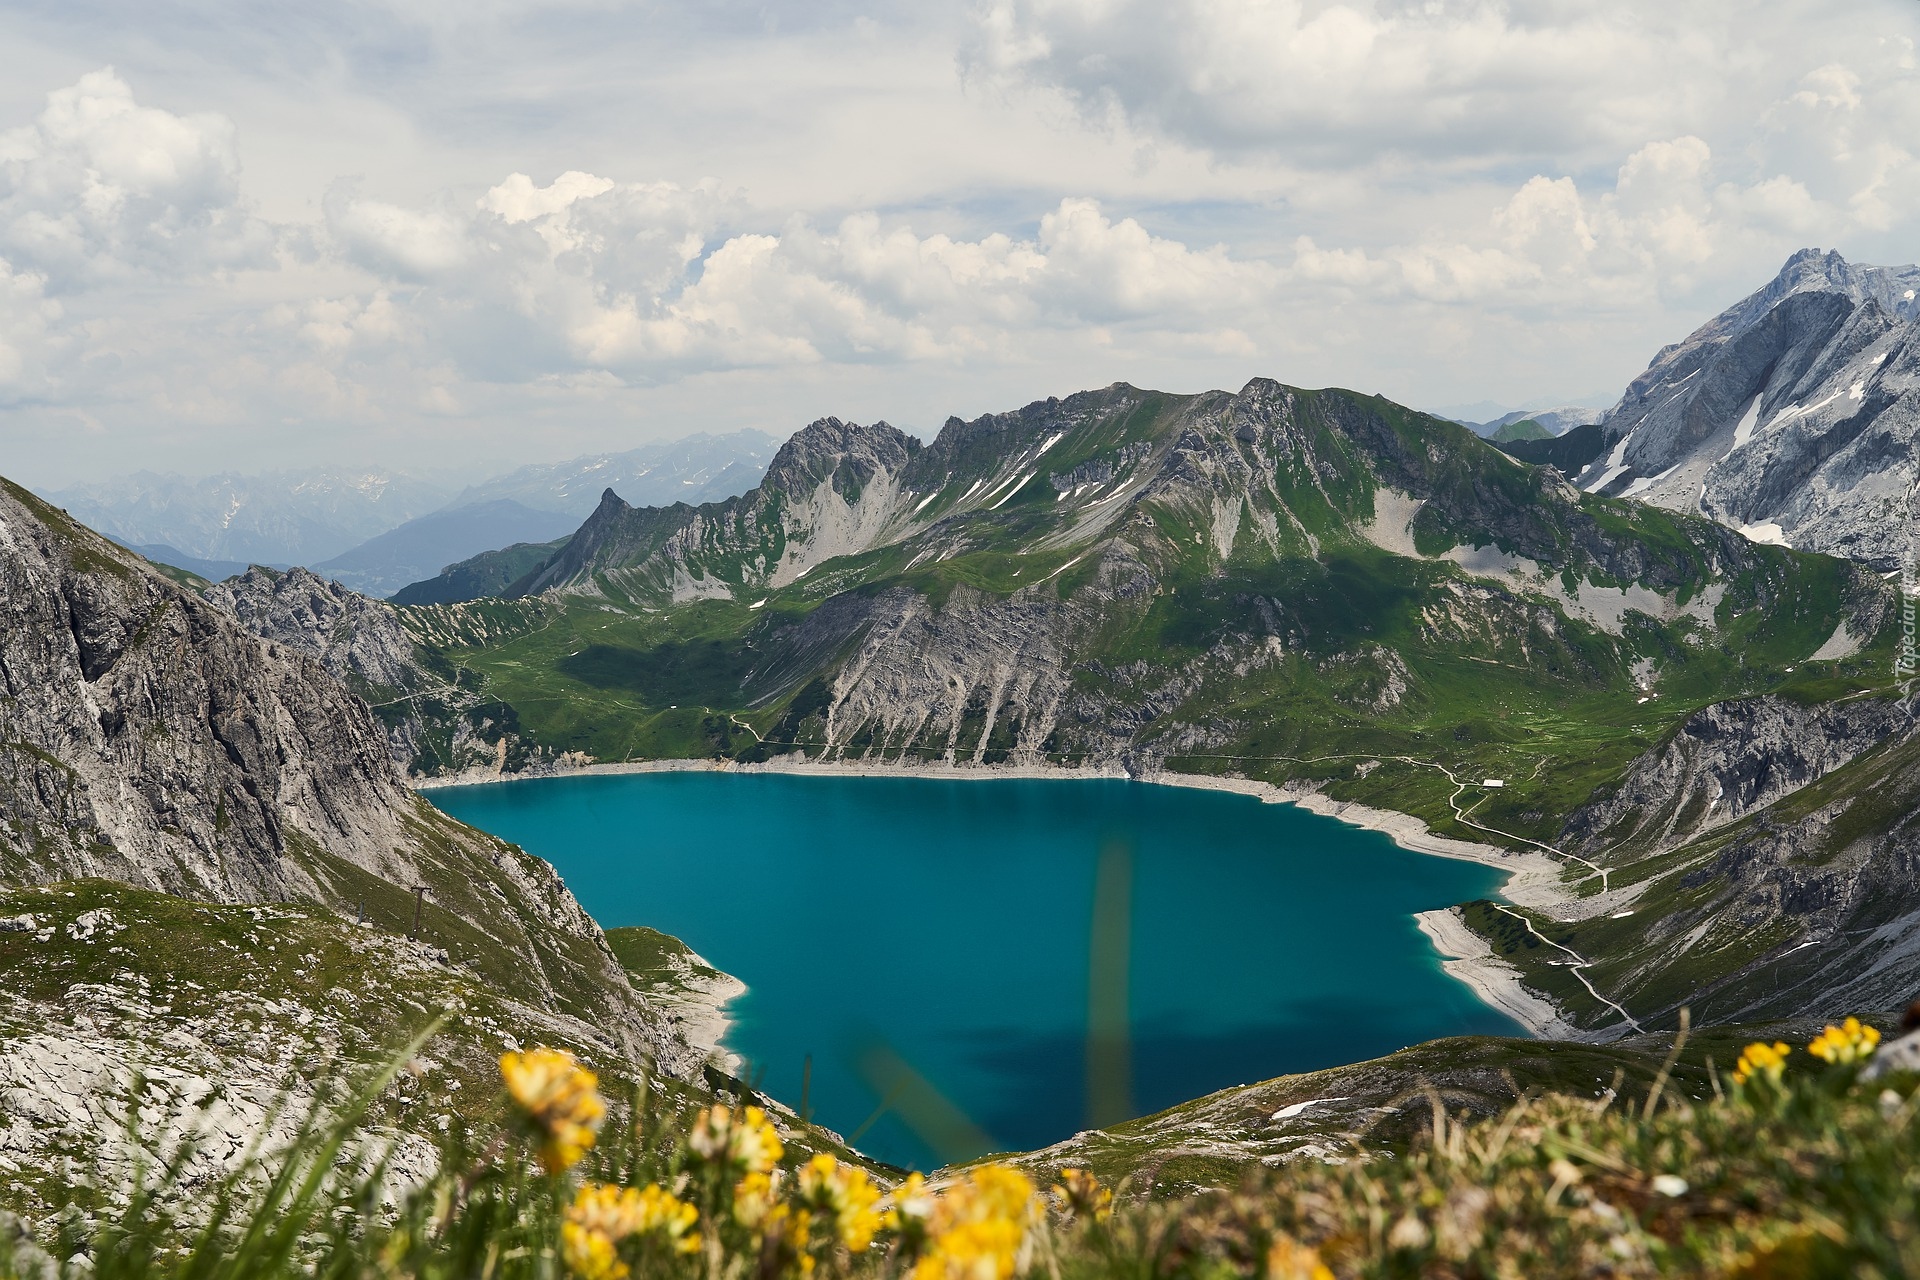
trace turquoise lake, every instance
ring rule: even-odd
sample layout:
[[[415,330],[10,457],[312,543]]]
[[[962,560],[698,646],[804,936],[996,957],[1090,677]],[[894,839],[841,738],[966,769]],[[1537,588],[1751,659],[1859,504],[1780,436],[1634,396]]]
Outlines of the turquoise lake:
[[[1126,848],[1131,902],[1127,974],[1132,1111],[1140,1115],[1235,1084],[1365,1059],[1446,1034],[1525,1034],[1444,972],[1413,913],[1496,894],[1504,876],[1490,867],[1406,852],[1384,837],[1300,809],[1230,794],[1122,781],[909,779],[690,772],[529,780],[427,792],[443,811],[549,859],[602,926],[645,924],[680,937],[711,963],[746,982],[727,1042],[757,1086],[798,1108],[809,1056],[812,1115],[881,1159],[922,1169],[978,1150],[1040,1147],[1088,1127],[1087,1038],[1093,905],[1103,849]]]

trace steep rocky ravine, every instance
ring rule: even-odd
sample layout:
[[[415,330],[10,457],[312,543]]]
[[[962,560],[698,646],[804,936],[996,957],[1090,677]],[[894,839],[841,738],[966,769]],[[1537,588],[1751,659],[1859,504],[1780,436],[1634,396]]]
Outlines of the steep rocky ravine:
[[[0,883],[26,884],[94,877],[214,902],[312,901],[355,915],[405,922],[417,887],[424,888],[426,934],[453,963],[518,1000],[592,1020],[626,1055],[693,1071],[698,1059],[632,989],[600,932],[547,863],[445,818],[408,790],[391,758],[387,736],[366,706],[307,655],[250,635],[225,613],[16,486],[0,481],[0,596],[8,615],[0,632]]]
[[[317,658],[326,671],[364,699],[386,730],[392,755],[406,773],[426,777],[478,768],[514,774],[550,761],[553,753],[543,751],[521,730],[514,707],[483,696],[473,675],[438,661],[409,634],[395,605],[369,598],[301,567],[282,572],[254,565],[247,572],[205,588],[203,597],[233,615],[255,636]]]

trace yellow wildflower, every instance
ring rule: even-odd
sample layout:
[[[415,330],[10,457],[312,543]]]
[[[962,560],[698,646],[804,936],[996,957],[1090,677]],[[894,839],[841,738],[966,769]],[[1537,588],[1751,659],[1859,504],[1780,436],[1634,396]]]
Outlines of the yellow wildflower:
[[[691,1253],[698,1249],[698,1240],[693,1230],[699,1216],[694,1206],[683,1202],[662,1187],[650,1185],[639,1192],[638,1225],[634,1234],[654,1234],[676,1252]]]
[[[630,1238],[653,1235],[675,1252],[690,1253],[698,1249],[698,1237],[693,1233],[698,1211],[657,1185],[638,1189],[589,1183],[582,1186],[566,1210],[562,1230],[563,1252],[569,1267],[591,1280],[620,1280],[629,1270],[618,1256],[618,1246]]]
[[[923,1175],[916,1172],[911,1174],[885,1198],[891,1225],[899,1232],[906,1257],[916,1256],[928,1233],[937,1202],[936,1197],[927,1189]]]
[[[1098,1222],[1106,1220],[1110,1216],[1113,1196],[1111,1190],[1101,1185],[1089,1169],[1067,1169],[1062,1171],[1060,1184],[1054,1188],[1055,1199],[1077,1220]]]
[[[784,1151],[776,1131],[761,1108],[749,1105],[739,1115],[726,1106],[715,1105],[701,1111],[696,1118],[688,1138],[690,1148],[705,1160],[733,1165],[745,1173],[771,1173]]]
[[[896,1216],[904,1220],[911,1219],[925,1222],[932,1217],[937,1202],[936,1198],[926,1187],[924,1176],[916,1172],[911,1174],[886,1198]]]
[[[615,1242],[604,1234],[570,1221],[562,1223],[562,1257],[568,1269],[587,1280],[622,1280],[630,1274],[630,1267],[618,1257]]]
[[[587,1231],[603,1235],[616,1242],[625,1239],[640,1228],[640,1193],[637,1189],[592,1183],[587,1183],[579,1188],[572,1203],[565,1210],[565,1220]]]
[[[557,1174],[572,1166],[595,1143],[595,1131],[606,1110],[597,1092],[597,1076],[580,1065],[571,1053],[537,1047],[524,1053],[508,1052],[499,1059],[502,1075],[513,1104],[545,1135],[538,1157],[549,1174]]]
[[[751,1231],[758,1231],[775,1207],[777,1191],[774,1178],[767,1173],[750,1173],[737,1184],[734,1190],[732,1204],[732,1215],[735,1221]]]
[[[812,1216],[806,1209],[787,1204],[776,1204],[765,1216],[755,1235],[763,1275],[780,1274],[796,1264],[803,1276],[812,1275],[816,1260],[809,1251]]]
[[[1770,1046],[1761,1042],[1755,1042],[1745,1047],[1737,1063],[1733,1077],[1736,1084],[1744,1084],[1756,1076],[1762,1076],[1777,1084],[1783,1075],[1786,1058],[1792,1051],[1790,1046],[1782,1042],[1776,1042]]]
[[[1031,1219],[1035,1192],[1034,1184],[1017,1170],[1003,1165],[986,1165],[974,1170],[941,1201],[941,1207],[952,1213],[974,1218],[990,1215],[1026,1221]]]
[[[1874,1053],[1880,1038],[1880,1033],[1876,1028],[1862,1024],[1856,1017],[1848,1017],[1840,1027],[1829,1025],[1807,1046],[1811,1054],[1831,1064],[1849,1064],[1863,1060]]]
[[[841,1164],[834,1156],[822,1154],[813,1157],[799,1172],[798,1185],[801,1199],[812,1208],[829,1215],[836,1238],[851,1252],[863,1252],[868,1248],[875,1234],[887,1224],[887,1218],[876,1208],[881,1194],[863,1169]]]
[[[913,1268],[913,1280],[1008,1280],[1021,1266],[1035,1214],[1035,1187],[1024,1175],[1006,1166],[988,1165],[974,1170],[937,1200],[926,1222],[931,1244]]]
[[[1266,1258],[1266,1280],[1334,1280],[1334,1273],[1321,1259],[1317,1250],[1302,1244],[1284,1233],[1278,1233],[1273,1240]]]
[[[1022,1225],[1010,1219],[996,1217],[958,1223],[935,1238],[931,1248],[914,1266],[911,1280],[1010,1280],[1016,1269],[1025,1233]]]

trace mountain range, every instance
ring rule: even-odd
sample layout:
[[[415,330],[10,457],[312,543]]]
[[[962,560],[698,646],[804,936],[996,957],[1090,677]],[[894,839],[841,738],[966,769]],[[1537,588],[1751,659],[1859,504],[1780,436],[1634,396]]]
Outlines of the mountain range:
[[[928,444],[885,425],[821,419],[782,446],[759,488],[727,502],[638,508],[610,491],[574,535],[457,565],[490,600],[448,594],[400,619],[424,648],[474,672],[534,742],[603,759],[676,755],[1107,767],[1237,773],[1417,816],[1451,834],[1538,842],[1638,885],[1637,895],[1536,912],[1531,927],[1592,959],[1601,999],[1508,914],[1463,909],[1460,922],[1578,1027],[1669,1016],[1689,999],[1744,1016],[1800,1014],[1835,991],[1886,1002],[1920,977],[1907,940],[1920,916],[1897,892],[1918,798],[1890,785],[1914,711],[1891,679],[1892,595],[1865,563],[1792,555],[1748,523],[1593,494],[1594,461],[1641,425],[1648,443],[1674,437],[1682,418],[1647,413],[1644,378],[1612,412],[1554,437],[1489,445],[1450,425],[1372,398],[1257,381],[1235,395],[1171,396],[1121,385],[947,426]],[[1900,310],[1903,274],[1808,252],[1692,342],[1695,349],[1764,329],[1795,350],[1829,342],[1834,303]],[[1500,777],[1463,820],[1441,778]],[[1835,491],[1809,530],[1868,519]],[[1786,966],[1818,977],[1762,996],[1751,985]],[[1848,856],[1803,863],[1837,831],[1855,832]],[[1872,416],[1811,449],[1831,457],[1874,425]],[[1674,352],[1660,355],[1649,374],[1691,385]],[[1736,946],[1702,945],[1738,920],[1752,923]],[[1845,944],[1871,922],[1881,940],[1872,956]],[[1865,900],[1847,886],[1885,885]]]
[[[247,475],[228,473],[193,479],[147,472],[46,493],[46,498],[86,524],[128,546],[166,547],[199,561],[285,564],[322,562],[413,518],[443,506],[452,494],[443,486],[382,470],[333,467]]]
[[[434,576],[445,567],[484,551],[515,542],[541,542],[564,537],[578,524],[577,518],[558,512],[532,508],[512,498],[487,498],[455,505],[409,521],[346,552],[313,565],[314,570],[362,594],[387,598],[411,583]]]
[[[443,486],[380,470],[313,469],[246,476],[231,472],[198,480],[148,472],[46,494],[50,501],[149,559],[216,580],[244,571],[248,564],[309,566],[364,594],[385,596],[467,558],[520,541],[544,542],[568,534],[591,509],[603,488],[613,487],[638,503],[704,502],[734,496],[755,484],[776,442],[762,432],[746,430],[720,435],[704,433],[620,453],[588,455],[560,463],[527,466],[453,494]]]
[[[638,504],[720,501],[756,485],[776,442],[761,432],[745,430],[719,436],[701,434],[620,454],[590,455],[561,464],[530,466],[464,491],[448,509],[412,523],[315,568],[357,590],[413,603],[437,603],[496,594],[571,534],[581,517],[590,513],[604,488],[616,490]]]
[[[1466,427],[1360,393],[1253,380],[1239,390],[1176,395],[1119,384],[947,424],[928,442],[885,424],[816,419],[775,450],[754,485],[706,500],[639,503],[605,484],[573,532],[472,557],[384,602],[303,569],[263,568],[190,590],[23,489],[0,488],[0,579],[12,617],[0,640],[8,731],[0,748],[0,887],[28,925],[0,924],[0,949],[58,907],[31,886],[78,881],[112,919],[143,912],[185,937],[217,937],[171,902],[284,908],[336,942],[369,917],[406,973],[441,963],[472,1002],[494,1001],[614,1062],[655,1055],[691,1090],[714,1083],[545,863],[441,816],[406,788],[406,774],[494,776],[638,759],[1200,774],[1502,850],[1518,875],[1503,901],[1463,903],[1426,921],[1454,956],[1557,1036],[1632,1043],[1681,1016],[1726,1023],[1893,1008],[1920,986],[1920,703],[1895,669],[1903,602],[1883,573],[1902,556],[1895,492],[1912,477],[1912,269],[1864,268],[1809,250],[1771,284],[1657,359],[1608,415],[1552,438],[1492,443]],[[606,463],[535,472],[452,507],[499,511],[502,538],[532,486],[565,486],[570,503]],[[65,1020],[64,1046],[94,1025],[62,986],[35,997]],[[400,937],[418,888],[442,959]],[[725,468],[693,482],[691,452],[663,464],[681,488],[732,487]],[[302,976],[284,998],[297,1008],[327,1008],[333,987]],[[467,1057],[498,1051],[498,1026],[471,1020]],[[1661,502],[1685,472],[1699,500]]]
[[[669,505],[677,501],[697,503],[721,500],[745,491],[755,484],[779,442],[762,431],[747,429],[719,435],[697,433],[672,441],[618,453],[588,454],[562,463],[530,465],[463,490],[450,505],[456,507],[508,498],[532,508],[571,516],[575,523],[593,510],[603,489],[611,488],[636,505]]]
[[[1574,406],[1565,406],[1556,408],[1532,410],[1525,409],[1508,411],[1484,422],[1462,422],[1482,437],[1491,439],[1548,438],[1561,435],[1577,427],[1599,422],[1606,416],[1604,410]],[[1532,424],[1534,431],[1518,433],[1512,429]]]

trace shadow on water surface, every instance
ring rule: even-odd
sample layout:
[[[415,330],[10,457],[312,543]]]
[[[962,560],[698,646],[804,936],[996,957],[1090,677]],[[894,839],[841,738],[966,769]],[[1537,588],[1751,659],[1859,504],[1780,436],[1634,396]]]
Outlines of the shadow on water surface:
[[[1182,1027],[1177,1019],[1163,1018],[1135,1024],[1131,1032],[1134,1117],[1149,1115],[1228,1087],[1339,1066],[1396,1052],[1410,1043],[1391,1029],[1405,1024],[1407,1011],[1401,1001],[1360,999],[1299,1001],[1272,1023],[1210,1031]],[[1083,1038],[1071,1033],[1041,1034],[1010,1026],[977,1030],[953,1041],[953,1055],[985,1074],[1021,1084],[979,1104],[974,1121],[1005,1149],[1028,1149],[1060,1140],[1061,1114],[1087,1115]],[[1512,1034],[1513,1025],[1491,1011],[1485,1019],[1461,1019],[1448,1034]]]

